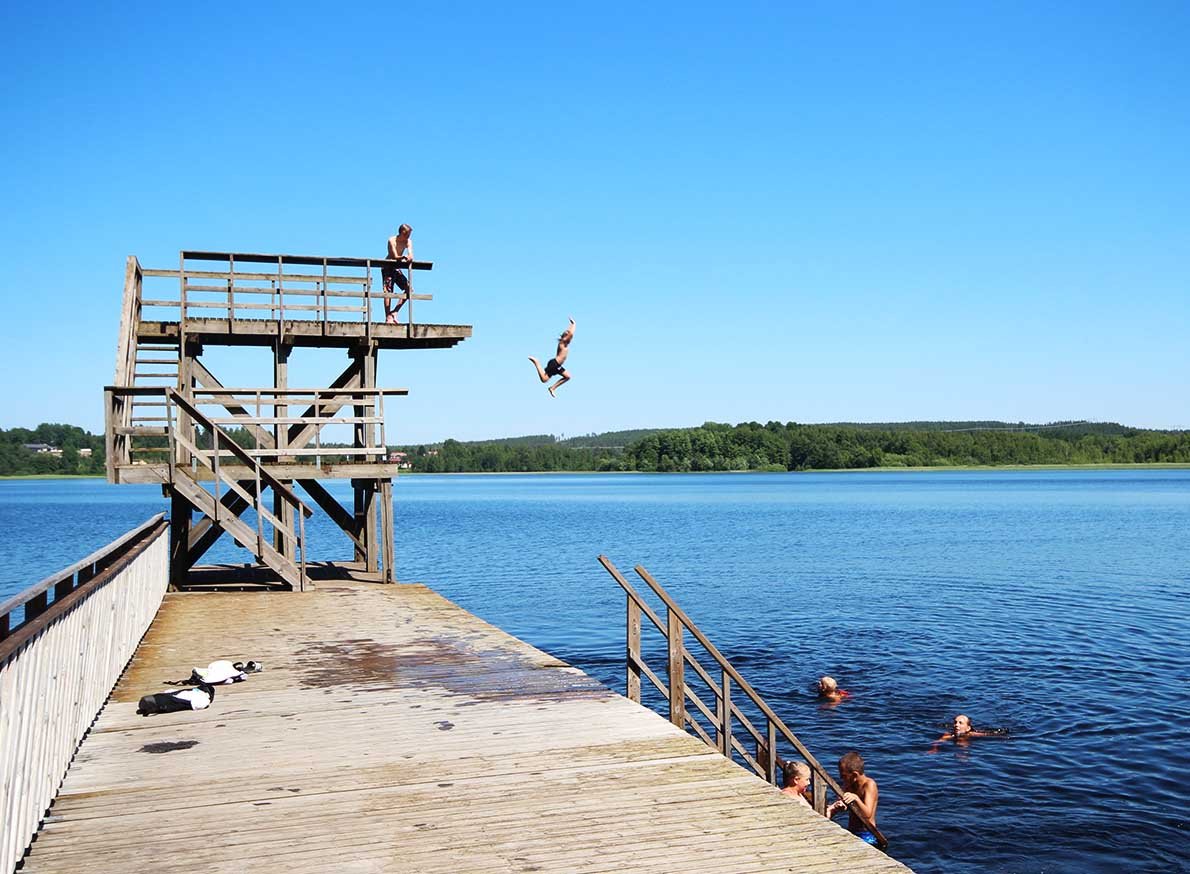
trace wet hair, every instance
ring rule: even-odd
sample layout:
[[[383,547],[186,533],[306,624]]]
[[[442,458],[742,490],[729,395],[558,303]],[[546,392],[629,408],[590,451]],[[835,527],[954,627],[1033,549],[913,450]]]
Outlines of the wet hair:
[[[406,224],[401,224],[398,230],[398,234],[406,233],[411,233],[412,229],[410,225]]]
[[[792,785],[793,781],[800,775],[808,782],[811,776],[811,769],[804,761],[786,761],[783,765],[783,774],[786,787]]]
[[[841,771],[851,772],[859,774],[863,774],[865,765],[862,756],[856,751],[850,751],[839,759],[839,767]]]
[[[832,692],[837,690],[837,681],[833,678],[829,676],[822,676],[819,680],[819,687],[822,692]]]

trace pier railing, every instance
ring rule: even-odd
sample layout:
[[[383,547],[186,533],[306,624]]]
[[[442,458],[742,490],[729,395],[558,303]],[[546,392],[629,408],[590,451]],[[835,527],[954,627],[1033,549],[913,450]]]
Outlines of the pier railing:
[[[663,619],[605,555],[598,560],[627,594],[627,697],[640,704],[643,677],[650,682],[668,704],[668,717],[675,726],[688,730],[732,761],[739,760],[764,779],[776,786],[780,745],[787,744],[806,762],[811,771],[811,792],[815,811],[825,815],[827,789],[841,799],[844,790],[734,667],[727,660],[646,569],[638,565],[633,569],[660,600],[666,612]],[[646,663],[642,650],[642,617],[647,618],[664,640],[666,651],[666,681]],[[876,838],[881,850],[888,845],[883,835],[853,803],[848,808]],[[704,666],[684,641],[688,632],[715,663],[711,670]],[[713,706],[702,700],[697,689],[687,679],[688,666],[713,697]],[[759,713],[759,726],[740,708],[744,701],[749,701],[754,714]],[[742,741],[736,730],[737,726],[745,732]],[[687,701],[694,706],[694,712],[687,708]]]
[[[163,515],[158,515],[96,552],[0,603],[0,817],[0,872],[14,870],[54,798],[74,754],[155,615],[168,583],[168,531]]]

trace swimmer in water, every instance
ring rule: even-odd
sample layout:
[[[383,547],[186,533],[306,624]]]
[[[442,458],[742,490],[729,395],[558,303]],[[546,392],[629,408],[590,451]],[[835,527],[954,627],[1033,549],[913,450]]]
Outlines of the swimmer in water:
[[[821,699],[835,703],[839,702],[851,696],[848,691],[839,689],[836,680],[829,676],[822,676],[818,682],[818,694]]]
[[[808,797],[810,789],[811,773],[809,766],[803,761],[782,761],[778,761],[782,768],[784,779],[784,787],[781,793],[808,807],[812,807]]]
[[[1005,737],[1007,732],[1001,731],[978,730],[973,728],[969,717],[963,714],[954,716],[952,730],[944,734],[932,743],[930,752],[935,752],[942,743],[952,740],[965,745],[970,739],[980,737]]]
[[[828,819],[844,809],[849,812],[848,830],[855,834],[867,843],[877,846],[878,840],[856,813],[856,809],[870,822],[875,826],[878,801],[878,788],[875,780],[864,773],[865,765],[864,760],[858,752],[852,751],[843,756],[839,762],[840,781],[844,790],[842,797],[827,808],[826,814]],[[849,808],[851,804],[855,804],[855,810]]]

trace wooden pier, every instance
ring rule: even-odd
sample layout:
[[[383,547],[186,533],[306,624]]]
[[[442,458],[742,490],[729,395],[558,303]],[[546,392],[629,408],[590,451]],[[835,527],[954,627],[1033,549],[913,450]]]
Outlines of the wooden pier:
[[[774,787],[781,746],[811,766],[814,807],[843,790],[652,577],[636,568],[662,608],[656,610],[606,558],[601,561],[627,595],[627,698],[450,603],[424,586],[395,584],[393,479],[399,467],[389,455],[385,401],[408,392],[378,386],[378,351],[447,348],[471,336],[471,327],[414,321],[413,272],[431,270],[430,262],[182,251],[176,269],[148,269],[128,258],[114,382],[105,389],[107,472],[111,483],[159,483],[170,502],[170,518],[155,517],[112,544],[0,604],[0,872],[241,872],[687,872],[882,872],[908,869]],[[137,700],[188,679],[192,669],[222,659],[262,661],[266,669],[237,685],[218,687],[210,709],[139,717]],[[268,376],[250,388],[226,386],[203,361],[205,347],[256,347]],[[346,351],[349,363],[322,388],[291,387],[287,369],[293,350],[320,347]],[[335,524],[345,556],[309,555],[305,521],[317,508]],[[255,563],[204,567],[197,563],[224,533],[255,557]],[[666,639],[666,681],[646,663],[640,637],[652,627]],[[668,719],[640,705],[645,680],[668,702]],[[402,295],[373,285],[376,272],[404,271]],[[353,505],[341,506],[322,480],[350,480]],[[400,302],[401,319],[374,319]]]
[[[298,596],[257,593],[170,593],[74,761],[22,870],[26,872],[242,872],[500,872],[523,871],[876,872],[908,870],[660,717],[587,676],[471,615],[424,587],[329,582]],[[220,687],[209,710],[137,717],[136,700],[216,658],[256,658],[266,669],[235,686]]]

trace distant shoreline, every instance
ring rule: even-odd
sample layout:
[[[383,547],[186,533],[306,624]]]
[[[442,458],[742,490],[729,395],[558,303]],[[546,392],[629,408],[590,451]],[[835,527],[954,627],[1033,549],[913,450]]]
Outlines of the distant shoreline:
[[[16,475],[0,475],[0,479],[7,480],[54,480],[77,479],[105,479],[104,475],[100,474],[18,474]]]
[[[1051,464],[1029,465],[945,465],[923,466],[887,466],[860,468],[811,469],[796,471],[729,470],[725,471],[605,471],[583,470],[499,471],[401,472],[398,478],[429,476],[515,476],[549,474],[591,475],[596,474],[641,475],[739,474],[783,473],[796,474],[830,473],[903,472],[1009,470],[1122,470],[1145,469],[1190,469],[1190,463],[1137,463],[1133,464]]]
[[[885,466],[862,468],[809,469],[798,471],[771,471],[749,470],[717,471],[599,471],[593,470],[483,471],[421,472],[406,471],[399,473],[397,478],[431,476],[525,476],[546,474],[585,475],[611,474],[626,475],[753,474],[770,473],[809,474],[820,473],[876,473],[953,471],[958,472],[1006,470],[1014,471],[1071,470],[1134,470],[1153,469],[1190,470],[1190,463],[1137,463],[1133,464],[1051,464],[1029,465],[945,465],[923,466]],[[0,475],[0,480],[104,480],[104,475],[28,474],[24,475]]]

